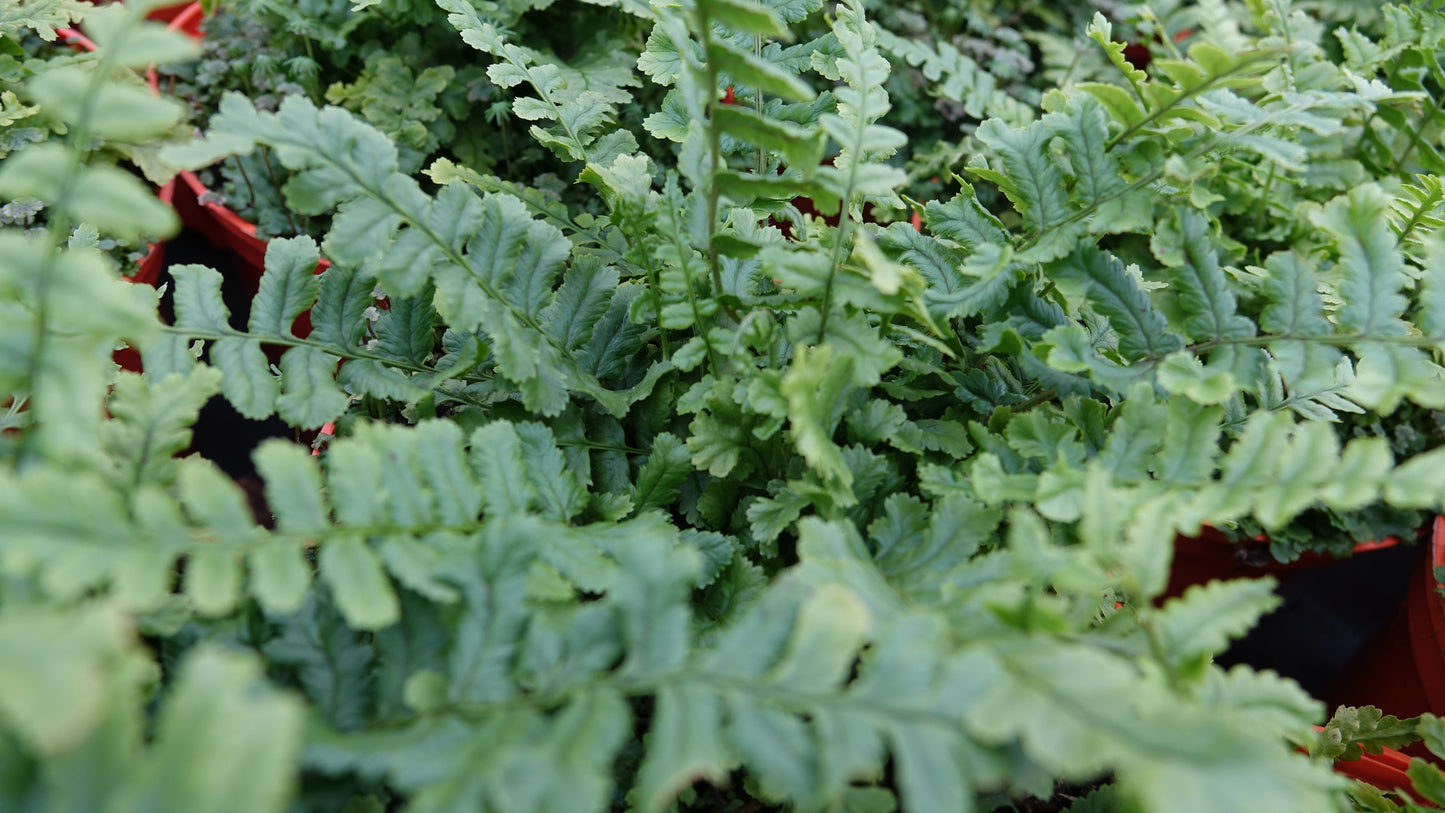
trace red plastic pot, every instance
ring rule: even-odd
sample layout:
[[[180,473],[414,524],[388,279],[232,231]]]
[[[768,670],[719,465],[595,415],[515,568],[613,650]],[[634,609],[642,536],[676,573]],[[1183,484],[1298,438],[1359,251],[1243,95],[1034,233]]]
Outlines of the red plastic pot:
[[[1196,537],[1176,537],[1174,557],[1168,585],[1160,600],[1179,596],[1190,586],[1218,579],[1257,578],[1269,575],[1285,578],[1294,573],[1331,563],[1335,557],[1316,553],[1306,553],[1294,561],[1283,563],[1272,559],[1267,538],[1233,542],[1222,532],[1206,525]],[[1380,541],[1360,543],[1352,551],[1358,554],[1398,545],[1401,540],[1391,537]]]
[[[168,28],[182,31],[197,39],[201,37],[200,25],[204,17],[204,12],[200,3],[189,0],[184,0],[173,5],[154,10],[147,15],[149,19],[169,23]]]
[[[1333,767],[1336,772],[1351,779],[1364,782],[1382,791],[1388,792],[1402,790],[1413,794],[1414,786],[1407,773],[1412,757],[1400,751],[1386,748],[1378,755],[1364,754],[1357,760],[1335,762]],[[1435,807],[1427,801],[1420,801],[1424,806]]]
[[[1438,592],[1442,585],[1436,578],[1435,568],[1445,566],[1445,517],[1436,517],[1428,545],[1422,547],[1406,598],[1390,624],[1365,650],[1343,674],[1330,694],[1331,704],[1357,706],[1372,705],[1391,715],[1404,718],[1417,716],[1422,713],[1445,714],[1445,601]],[[1417,744],[1404,750],[1409,753],[1439,761]]]
[[[1393,749],[1384,749],[1380,755],[1365,754],[1358,760],[1336,762],[1334,766],[1336,772],[1357,780],[1363,781],[1380,789],[1388,791],[1398,788],[1409,789],[1413,786],[1406,773],[1412,757]]]
[[[267,241],[257,238],[255,226],[214,198],[195,173],[183,170],[176,178],[178,187],[174,204],[177,212],[186,227],[198,232],[215,246],[235,253],[246,265],[253,292],[263,270]]]
[[[173,206],[185,227],[199,233],[214,246],[232,252],[239,260],[247,292],[254,297],[264,270],[264,260],[267,242],[255,237],[256,227],[213,198],[194,172],[184,171],[160,189],[160,198]],[[148,18],[167,22],[169,30],[183,32],[197,39],[201,37],[200,25],[204,15],[200,2],[185,2],[152,11]],[[164,245],[152,244],[150,252],[141,261],[132,281],[155,285],[164,264]],[[78,48],[93,50],[96,46],[77,30],[65,29],[60,33]],[[304,337],[312,330],[308,314],[301,314],[292,327],[297,336]],[[129,358],[121,363],[127,369],[139,370],[139,357]],[[152,91],[159,93],[157,77],[153,70],[147,72]],[[329,262],[323,259],[318,265],[317,274],[329,267]]]

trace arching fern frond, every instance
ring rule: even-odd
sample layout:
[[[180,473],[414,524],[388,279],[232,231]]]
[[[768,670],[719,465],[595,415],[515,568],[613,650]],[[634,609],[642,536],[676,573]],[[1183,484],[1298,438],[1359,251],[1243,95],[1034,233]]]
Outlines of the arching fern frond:
[[[428,283],[436,285],[435,307],[447,325],[464,334],[482,331],[498,372],[519,389],[524,405],[542,415],[555,415],[565,407],[569,392],[586,394],[616,416],[645,394],[668,366],[656,363],[627,390],[609,390],[598,378],[610,376],[607,367],[586,359],[587,347],[573,351],[561,345],[548,328],[554,320],[574,317],[548,307],[556,298],[558,277],[564,280],[572,244],[554,227],[532,218],[519,200],[503,194],[478,194],[466,184],[450,184],[434,197],[424,194],[414,180],[397,172],[396,150],[386,139],[338,108],[319,110],[302,99],[289,99],[277,113],[259,113],[244,98],[232,95],[224,101],[209,139],[173,154],[177,159],[205,163],[219,155],[248,152],[258,144],[270,145],[285,164],[298,172],[285,191],[298,210],[314,212],[339,207],[323,248],[338,265],[377,266],[381,284],[396,297],[416,296]],[[623,287],[614,297],[635,296]]]
[[[393,581],[436,602],[453,602],[460,595],[445,575],[503,517],[530,517],[542,522],[529,541],[546,573],[529,577],[554,579],[561,589],[604,590],[620,547],[635,537],[660,535],[676,544],[677,532],[649,508],[665,503],[678,486],[676,439],[659,435],[658,463],[642,469],[634,489],[640,514],[626,522],[571,528],[593,511],[585,486],[557,446],[552,431],[542,424],[494,422],[476,429],[468,441],[453,422],[425,421],[414,427],[362,424],[354,435],[331,443],[322,472],[304,447],[276,440],[260,446],[255,458],[277,526],[273,532],[257,526],[240,490],[213,466],[200,460],[167,461],[164,467],[178,485],[178,503],[156,488],[165,478],[143,469],[144,485],[134,490],[131,473],[119,468],[115,482],[97,476],[76,478],[67,488],[57,485],[69,476],[53,468],[0,474],[5,493],[0,502],[13,552],[29,551],[45,582],[59,597],[74,597],[87,590],[108,587],[137,610],[156,608],[169,592],[175,561],[186,560],[185,590],[204,614],[224,614],[242,600],[242,584],[269,612],[294,613],[313,583],[308,551],[316,548],[316,568],[347,622],[358,629],[378,629],[396,621],[400,609]],[[145,430],[142,410],[127,408],[117,418],[116,438],[123,439]],[[164,388],[190,387],[202,396],[214,377],[196,371],[191,379],[167,378]],[[57,503],[82,498],[89,508],[83,515],[60,510]],[[149,452],[171,451],[180,440],[172,429],[169,438],[153,442]],[[724,561],[709,560],[702,574],[710,582]],[[123,391],[117,398],[124,405],[138,397]],[[118,467],[135,456],[117,456]],[[726,545],[713,552],[730,558]]]

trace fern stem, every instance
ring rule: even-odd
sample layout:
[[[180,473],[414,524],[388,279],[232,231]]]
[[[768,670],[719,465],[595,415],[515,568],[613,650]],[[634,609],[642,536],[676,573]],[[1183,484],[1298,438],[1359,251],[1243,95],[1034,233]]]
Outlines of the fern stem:
[[[1137,622],[1140,628],[1145,634],[1151,656],[1163,669],[1163,675],[1169,688],[1176,691],[1180,689],[1178,676],[1173,664],[1167,655],[1167,649],[1156,625],[1150,617],[1138,615],[1136,610]]]
[[[856,186],[859,163],[863,160],[865,143],[865,132],[868,126],[865,112],[867,88],[861,88],[859,92],[861,99],[851,152],[849,156],[847,180],[840,205],[840,223],[830,255],[829,270],[825,284],[819,326],[815,343],[820,344],[824,341],[830,314],[835,279],[846,256],[845,252],[856,226],[852,204],[853,193]],[[847,55],[861,68],[866,57],[863,53],[854,52]]]
[[[1428,109],[1422,114],[1419,126],[1410,131],[1410,137],[1403,152],[1394,160],[1389,174],[1397,174],[1400,170],[1401,166],[1413,151],[1418,148],[1424,130],[1431,120],[1441,110],[1441,102],[1439,98],[1432,96]]]
[[[249,195],[249,202],[252,209],[258,208],[258,199],[253,185],[239,155],[231,156],[231,159],[241,177]]]
[[[584,683],[531,694],[517,694],[501,700],[486,702],[463,702],[438,707],[428,714],[453,714],[464,719],[481,719],[512,713],[519,708],[549,709],[564,705],[581,694],[607,688],[627,696],[651,696],[666,687],[682,683],[705,687],[712,692],[724,696],[748,696],[770,701],[781,708],[836,706],[902,725],[956,727],[960,725],[951,715],[920,709],[906,709],[838,689],[823,689],[813,692],[787,688],[760,678],[752,681],[684,667],[670,671],[638,676],[621,673],[592,676]],[[402,727],[414,723],[420,715],[400,715],[377,727]],[[1117,715],[1110,715],[1107,709],[1098,709],[1102,729],[1111,730],[1117,726]],[[1080,708],[1080,715],[1095,712]]]
[[[819,327],[815,343],[820,344],[824,341],[830,313],[835,279],[844,259],[843,251],[855,228],[846,197],[843,203],[844,216],[835,235],[835,242],[830,255],[830,266],[824,289]],[[848,197],[851,198],[856,171],[856,162],[850,165],[849,180],[846,186]]]
[[[696,3],[696,23],[704,54],[706,80],[704,84],[708,95],[706,108],[710,158],[709,183],[706,192],[706,222],[707,254],[714,293],[730,318],[737,322],[739,316],[725,300],[720,267],[720,253],[715,241],[720,196],[717,179],[722,167],[721,142],[721,130],[716,121],[715,114],[717,107],[721,102],[717,93],[719,74],[711,59],[705,58],[712,45],[711,21],[704,3]],[[705,331],[705,326],[699,325],[700,329]]]
[[[759,145],[756,152],[755,174],[762,176],[766,170],[767,149]],[[758,117],[762,118],[764,114],[763,90],[754,88],[754,110]],[[755,34],[753,40],[754,56],[761,58],[762,52],[762,36]],[[762,7],[760,2],[755,2],[755,6]]]
[[[1417,227],[1423,223],[1427,213],[1439,205],[1441,201],[1440,191],[1438,188],[1435,193],[1431,194],[1426,190],[1430,197],[1428,201],[1416,207],[1409,220],[1402,226],[1397,239],[1397,245],[1403,246]]]
[[[1427,349],[1445,350],[1445,336],[1420,336],[1349,333],[1345,334],[1305,335],[1281,334],[1235,338],[1214,338],[1189,346],[1191,351],[1202,352],[1225,346],[1263,347],[1278,341],[1294,341],[1315,343],[1336,346],[1346,346],[1369,343],[1386,344]]]
[[[1360,128],[1360,135],[1353,152],[1357,160],[1359,160],[1372,168],[1376,167],[1373,161],[1367,161],[1363,156],[1365,151],[1366,143],[1372,133],[1372,129],[1373,123],[1378,116],[1378,111],[1369,113],[1371,114],[1365,119]]]
[[[679,265],[684,278],[685,289],[695,328],[703,341],[707,356],[710,371],[715,375],[719,374],[721,369],[705,320],[697,300],[694,279],[687,260],[691,247],[677,244],[676,229],[668,229],[673,237],[675,247],[681,259]],[[660,288],[657,289],[659,297],[659,326],[661,321]]]
[[[667,332],[662,323],[662,290],[660,280],[660,275],[654,263],[650,252],[642,251],[643,259],[648,282],[657,305],[657,327],[663,358],[670,358],[671,354]]]
[[[49,295],[55,276],[55,267],[71,229],[70,207],[77,190],[80,172],[91,149],[91,121],[106,81],[116,71],[116,61],[111,55],[120,49],[121,41],[112,47],[99,49],[100,57],[88,82],[74,126],[70,128],[67,144],[70,148],[67,165],[59,186],[59,190],[46,231],[49,246],[40,268],[35,288],[35,328],[31,351],[25,365],[25,380],[29,386],[37,415],[45,414],[44,393],[35,386],[44,373],[50,311]],[[37,420],[31,431],[24,433],[18,454],[18,467],[24,468],[39,461],[41,454],[37,444],[43,428]],[[117,41],[131,36],[140,18],[127,7],[126,21],[114,35]]]
[[[1250,67],[1254,61],[1276,55],[1273,51],[1262,50],[1250,54],[1254,59],[1243,59],[1228,70],[1207,79],[1197,86],[1185,90],[1166,104],[1144,116],[1141,120],[1111,139],[1106,146],[1106,151],[1111,150],[1125,139],[1157,120],[1164,114],[1178,105],[1211,89],[1222,81],[1242,72],[1245,68]]]
[[[260,147],[258,151],[274,189],[276,189],[279,197],[281,188],[281,184],[269,158],[269,150],[264,147]],[[283,205],[282,209],[290,226],[294,234],[300,234],[301,231],[293,217],[290,208]]]
[[[1018,249],[1023,251],[1036,245],[1048,234],[1057,229],[1090,217],[1104,204],[1123,197],[1151,184],[1163,176],[1164,168],[1163,164],[1112,194],[1098,200],[1049,225],[1034,236],[1019,244]],[[1232,138],[1250,133],[1273,123],[1272,119],[1277,115],[1289,115],[1309,109],[1310,103],[1300,103],[1273,113],[1269,116],[1242,126],[1234,130],[1225,133],[1183,156],[1185,161],[1191,161],[1217,150]]]
[[[243,331],[205,331],[163,324],[160,329],[164,332],[189,338],[210,341],[228,338],[247,337],[263,343],[291,347],[309,347],[346,360],[370,360],[383,363],[390,367],[415,373],[432,374],[440,372],[436,369],[401,361],[387,356],[360,352],[333,345],[292,337],[253,334]],[[458,380],[477,381],[490,380],[485,377],[472,377],[458,376]]]
[[[1278,164],[1271,163],[1270,170],[1262,191],[1256,203],[1253,229],[1257,238],[1262,227],[1264,218],[1268,210],[1270,193],[1276,179]]]

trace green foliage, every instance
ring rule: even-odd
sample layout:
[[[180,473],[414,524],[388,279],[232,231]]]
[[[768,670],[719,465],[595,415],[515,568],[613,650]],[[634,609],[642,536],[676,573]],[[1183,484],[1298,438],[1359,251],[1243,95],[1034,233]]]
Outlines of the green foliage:
[[[1372,707],[1356,708],[1342,707],[1322,730],[1312,750],[1323,757],[1349,762],[1380,753],[1386,748],[1400,748],[1420,740],[1436,758],[1445,750],[1445,726],[1440,718],[1428,713],[1405,721],[1384,714]],[[1419,757],[1411,757],[1406,772],[1409,786],[1381,789],[1357,780],[1350,792],[1353,809],[1389,813],[1418,813],[1435,808],[1445,800],[1445,773],[1435,764]]]
[[[86,240],[164,228],[167,215],[137,202],[134,180],[90,150],[91,135],[155,144],[175,121],[171,107],[108,91],[145,63],[122,36],[138,9],[98,12],[99,58],[32,79],[67,138],[19,148],[0,171],[0,192],[44,199],[52,214],[41,228],[0,230],[0,388],[10,406],[0,479],[0,799],[17,810],[57,807],[84,787],[81,809],[699,811],[733,803],[811,811],[987,809],[998,800],[1114,777],[1074,809],[1321,811],[1363,799],[1328,764],[1439,727],[1345,710],[1317,737],[1325,710],[1289,681],[1212,659],[1277,603],[1270,581],[1204,584],[1162,603],[1174,537],[1210,525],[1288,532],[1312,512],[1365,528],[1382,512],[1441,510],[1445,471],[1429,412],[1443,406],[1440,182],[1418,158],[1387,163],[1379,150],[1430,125],[1384,112],[1422,98],[1358,40],[1358,71],[1328,62],[1324,31],[1287,7],[1228,6],[1180,52],[1135,69],[1102,15],[1084,33],[1094,44],[1087,75],[1023,101],[981,61],[878,30],[860,4],[689,2],[626,10],[652,28],[603,56],[536,35],[531,4],[442,4],[422,15],[492,60],[485,73],[565,179],[548,183],[452,152],[417,178],[422,155],[445,149],[447,94],[465,69],[373,51],[346,54],[360,77],[328,86],[335,108],[293,92],[275,105],[227,94],[202,139],[163,152],[180,165],[272,166],[290,211],[326,234],[272,240],[247,323],[232,325],[216,270],[174,266],[173,325],[159,323],[156,294],[125,285]],[[979,119],[958,195],[926,204],[923,230],[868,218],[905,200],[907,136],[887,122],[903,104],[888,53],[912,60]],[[264,510],[213,464],[183,453],[200,406],[218,392],[244,415],[339,429],[324,452],[275,438],[254,451]],[[336,49],[370,23],[422,7],[380,2],[272,7],[308,41]],[[1423,43],[1429,13],[1386,11],[1390,36]],[[114,374],[109,356],[120,342],[142,349],[146,374]],[[1421,765],[1412,774],[1426,799],[1439,779]]]
[[[559,165],[543,150],[527,147],[524,134],[513,133],[500,112],[504,92],[516,81],[474,62],[475,52],[452,34],[446,11],[427,1],[352,3],[338,0],[279,3],[268,0],[224,0],[205,21],[202,60],[170,71],[162,80],[190,104],[192,120],[203,128],[217,112],[225,92],[242,92],[262,109],[272,111],[287,97],[301,96],[320,106],[327,103],[343,106],[388,136],[397,146],[402,170],[411,175],[429,161],[443,156],[484,171],[501,170],[528,178],[556,171]],[[557,37],[559,26],[567,31],[574,68],[565,73],[579,88],[587,82],[635,84],[626,50],[619,52],[606,36],[624,37],[636,24],[616,15],[542,13],[547,4],[520,2],[486,7],[487,23],[506,31]],[[258,225],[261,235],[308,234],[320,239],[328,228],[327,216],[292,212],[280,190],[290,176],[264,149],[250,156],[232,158],[203,175],[227,204]],[[526,60],[545,62],[537,70],[553,70],[551,49],[524,49]],[[631,98],[612,88],[613,102]],[[478,11],[469,5],[465,11],[475,19]]]
[[[631,133],[619,129],[602,136],[596,131],[616,122],[616,105],[631,98],[622,87],[638,84],[631,71],[608,70],[608,66],[585,66],[581,69],[550,61],[537,51],[506,42],[491,24],[483,22],[469,3],[440,0],[439,6],[450,13],[447,19],[461,32],[463,40],[475,48],[498,59],[487,71],[488,78],[500,88],[507,89],[526,84],[536,97],[517,97],[512,104],[513,113],[523,120],[551,122],[551,126],[532,125],[530,134],[565,161],[581,161],[606,166],[617,156],[634,152],[638,146]]]

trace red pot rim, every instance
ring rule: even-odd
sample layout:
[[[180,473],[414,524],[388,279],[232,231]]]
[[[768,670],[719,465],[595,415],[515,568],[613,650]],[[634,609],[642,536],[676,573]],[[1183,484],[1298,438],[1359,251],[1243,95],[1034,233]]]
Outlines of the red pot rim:
[[[1396,749],[1384,748],[1380,754],[1364,753],[1356,760],[1338,760],[1333,763],[1333,768],[1336,772],[1349,778],[1365,782],[1381,790],[1388,791],[1399,789],[1413,792],[1413,785],[1407,772],[1413,757]],[[1323,731],[1323,726],[1315,726],[1316,731]]]
[[[168,23],[167,30],[179,30],[197,39],[201,39],[200,23],[204,16],[204,11],[200,2],[192,0],[154,10],[147,15],[148,19]],[[96,45],[77,29],[68,27],[56,28],[57,35],[81,50],[92,51],[97,49]]]
[[[1409,756],[1393,749],[1386,749],[1379,755],[1365,754],[1357,760],[1334,762],[1334,768],[1336,772],[1347,777],[1365,782],[1383,791],[1389,791],[1400,789],[1413,792],[1413,784],[1406,773],[1411,761]]]
[[[1338,561],[1333,555],[1307,552],[1292,562],[1277,562],[1266,552],[1267,536],[1232,543],[1223,532],[1205,524],[1196,535],[1176,537],[1169,583],[1161,598],[1176,597],[1190,586],[1216,579],[1252,578],[1271,575],[1287,578],[1294,573]],[[1382,540],[1359,543],[1351,552],[1356,555],[1399,545],[1402,541],[1394,536]],[[1261,551],[1263,561],[1249,561],[1250,557],[1239,555],[1250,550]]]
[[[1431,711],[1436,713],[1445,712],[1445,601],[1438,592],[1441,585],[1435,575],[1435,568],[1445,566],[1445,516],[1437,516],[1432,527],[1429,558],[1422,561],[1411,587],[1407,600],[1409,611],[1410,642],[1419,676]]]

